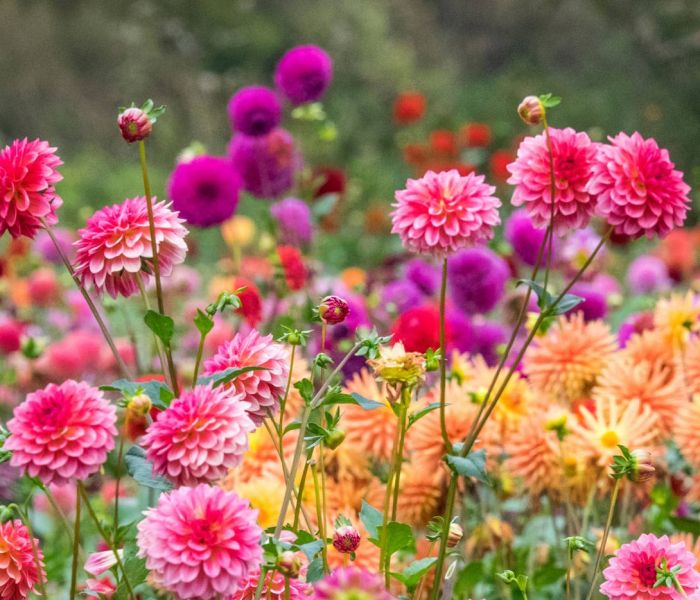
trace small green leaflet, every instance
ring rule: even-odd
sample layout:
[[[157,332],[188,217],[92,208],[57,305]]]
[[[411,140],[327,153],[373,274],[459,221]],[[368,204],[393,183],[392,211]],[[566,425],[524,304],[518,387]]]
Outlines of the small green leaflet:
[[[228,383],[242,374],[253,371],[258,371],[269,370],[265,368],[254,366],[249,366],[240,368],[232,367],[210,375],[201,377],[197,379],[197,385],[207,385],[212,382],[214,388],[218,387],[221,385]]]
[[[376,538],[378,529],[383,524],[383,516],[381,512],[367,503],[365,500],[362,500],[360,515],[360,519],[368,533],[370,537]]]
[[[144,321],[147,326],[161,341],[166,347],[170,347],[170,346],[174,332],[174,322],[172,318],[149,309],[144,316]]]
[[[194,319],[194,322],[198,330],[202,336],[206,336],[210,332],[214,326],[214,321],[200,309],[197,309],[197,313]]]
[[[455,455],[446,455],[445,460],[451,470],[460,475],[467,477],[472,477],[484,483],[490,483],[485,467],[486,459],[486,453],[484,449],[469,453],[466,457]]]
[[[139,393],[145,393],[149,398],[154,406],[162,410],[167,409],[175,395],[172,391],[165,383],[157,381],[137,382],[129,381],[125,379],[119,379],[108,385],[100,386],[99,390],[111,392],[118,392],[126,397],[133,396]]]
[[[405,585],[409,591],[414,589],[423,577],[433,566],[438,559],[435,557],[427,557],[410,563],[401,573],[392,572],[390,575]]]
[[[134,445],[127,452],[124,457],[128,473],[140,484],[146,487],[161,491],[168,491],[173,488],[172,484],[162,477],[153,475],[153,466],[147,459],[144,451],[140,446]]]

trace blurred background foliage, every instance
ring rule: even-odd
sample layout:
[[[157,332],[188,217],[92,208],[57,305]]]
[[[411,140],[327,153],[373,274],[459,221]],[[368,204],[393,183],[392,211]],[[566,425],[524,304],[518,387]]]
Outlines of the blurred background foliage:
[[[352,209],[392,201],[393,192],[412,173],[401,158],[401,144],[422,139],[434,128],[456,129],[464,122],[481,121],[492,126],[495,147],[511,147],[513,138],[526,132],[514,109],[526,94],[552,92],[565,99],[552,118],[553,125],[568,125],[587,131],[598,139],[621,130],[655,136],[696,188],[700,182],[700,5],[697,0],[487,0],[119,0],[0,0],[0,73],[0,139],[43,137],[58,146],[65,165],[59,190],[66,202],[60,213],[64,224],[80,225],[95,207],[142,192],[135,150],[122,142],[116,127],[117,107],[150,98],[169,108],[149,143],[156,194],[162,196],[165,181],[178,153],[196,139],[212,153],[222,154],[231,135],[225,109],[229,96],[243,84],[271,84],[273,66],[287,48],[304,42],[326,47],[335,62],[335,77],[324,106],[339,130],[335,141],[301,140],[307,163],[340,166],[349,174]],[[373,259],[388,237],[356,247],[363,221],[362,210],[349,210],[337,239],[326,247],[339,265]],[[428,115],[419,125],[400,131],[391,119],[393,99],[402,90],[420,90],[428,99]]]

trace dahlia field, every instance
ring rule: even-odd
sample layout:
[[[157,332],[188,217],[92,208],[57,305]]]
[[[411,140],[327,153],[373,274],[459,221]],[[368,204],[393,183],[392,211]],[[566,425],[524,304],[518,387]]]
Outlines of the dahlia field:
[[[525,97],[507,118],[519,132],[511,147],[496,147],[486,122],[432,131],[425,140],[413,130],[431,108],[427,98],[414,91],[398,92],[393,108],[397,144],[415,178],[396,182],[395,197],[379,199],[362,213],[342,172],[308,160],[308,152],[339,133],[321,101],[332,92],[333,59],[322,47],[296,46],[280,57],[268,81],[235,90],[226,108],[232,133],[225,156],[210,155],[198,144],[172,151],[177,156],[165,189],[156,189],[149,178],[149,145],[163,120],[179,118],[150,100],[119,109],[114,125],[144,181],[126,197],[93,199],[102,206],[75,229],[62,220],[62,208],[84,200],[61,196],[61,150],[42,138],[12,140],[0,153],[0,599],[354,600],[521,599],[700,599],[700,302],[693,290],[697,232],[683,227],[691,207],[690,188],[667,151],[643,132],[612,132],[599,139],[561,123],[556,110],[562,99],[549,93]],[[366,222],[367,236],[384,239],[376,264],[338,267],[325,255],[346,220]]]

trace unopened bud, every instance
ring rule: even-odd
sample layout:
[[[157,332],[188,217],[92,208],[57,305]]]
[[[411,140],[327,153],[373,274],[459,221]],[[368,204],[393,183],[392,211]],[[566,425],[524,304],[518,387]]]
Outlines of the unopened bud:
[[[343,322],[349,313],[350,310],[347,301],[338,296],[331,295],[324,298],[319,305],[318,309],[320,318],[328,324],[333,325],[339,324]]]
[[[148,414],[152,406],[151,398],[146,393],[141,393],[130,398],[127,404],[127,411],[134,416],[144,416]]]
[[[454,548],[461,540],[463,536],[463,529],[458,523],[454,522],[450,524],[449,529],[447,540],[447,548]]]
[[[628,478],[632,481],[637,483],[647,481],[654,477],[655,469],[652,463],[652,457],[649,451],[641,449],[638,449],[631,452],[633,466]]]
[[[130,143],[143,140],[149,136],[152,130],[152,124],[151,119],[145,111],[139,108],[134,107],[125,109],[118,117],[118,124],[123,138]]]
[[[342,429],[334,428],[325,438],[325,444],[329,449],[334,450],[340,446],[345,439],[346,435]]]
[[[333,537],[333,545],[336,550],[341,553],[348,554],[356,551],[360,543],[361,539],[359,532],[353,525],[347,525],[337,528]]]
[[[540,99],[535,96],[527,96],[522,101],[518,107],[518,114],[525,123],[529,125],[534,125],[538,124],[543,120],[545,113],[545,109]]]
[[[276,567],[279,572],[286,577],[295,578],[299,576],[302,564],[300,559],[295,552],[288,550],[280,554],[277,560]]]

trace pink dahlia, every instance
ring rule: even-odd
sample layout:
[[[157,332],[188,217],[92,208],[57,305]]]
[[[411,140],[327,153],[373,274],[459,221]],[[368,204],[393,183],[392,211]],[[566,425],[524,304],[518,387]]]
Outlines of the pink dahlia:
[[[6,424],[10,434],[4,447],[13,451],[11,464],[22,469],[32,477],[37,477],[45,484],[55,483],[61,485],[74,480],[84,480],[99,469],[114,446],[116,410],[103,396],[102,392],[83,382],[68,380],[59,385],[49,384],[43,389],[30,393],[24,402],[15,408],[13,418]]]
[[[386,590],[381,576],[377,574],[355,567],[344,567],[335,570],[315,585],[314,593],[310,596],[311,600],[341,600],[352,597],[361,600],[393,600],[393,596]]]
[[[241,374],[226,386],[236,394],[243,396],[249,415],[258,427],[269,413],[275,414],[279,408],[280,398],[284,393],[289,373],[288,352],[284,346],[273,342],[272,335],[262,336],[255,330],[251,330],[247,335],[238,334],[231,340],[221,345],[214,356],[207,360],[204,365],[204,375],[211,375],[233,367],[237,368],[257,366],[262,368]]]
[[[242,395],[232,395],[221,387],[215,388],[210,384],[197,386],[191,391],[186,391],[158,416],[148,429],[142,441],[148,459],[153,462],[155,473],[165,476],[176,484],[192,486],[201,483],[219,480],[225,476],[229,469],[239,464],[248,448],[248,434],[256,429],[247,412],[247,406]]]
[[[23,600],[28,597],[41,576],[44,581],[46,577],[44,570],[43,555],[37,539],[31,539],[27,528],[19,519],[0,524],[0,600]],[[36,551],[41,570],[40,574],[35,561],[32,545]]]
[[[115,205],[104,207],[93,214],[87,222],[87,227],[79,231],[79,240],[74,244],[77,248],[75,270],[84,285],[91,283],[98,292],[105,290],[114,298],[120,295],[127,297],[139,291],[137,277],[147,279],[153,271],[153,257],[146,198],[136,197]],[[169,276],[174,266],[183,262],[187,249],[184,239],[187,233],[182,221],[166,202],[154,202],[153,209],[160,275]]]
[[[660,148],[654,139],[645,139],[636,131],[631,136],[621,133],[610,139],[610,145],[599,144],[597,155],[592,167],[592,177],[587,188],[588,192],[598,196],[598,213],[605,218],[614,229],[614,233],[635,238],[645,235],[650,238],[656,234],[664,236],[684,222],[689,206],[689,187],[684,181],[682,172],[674,169],[667,150]]]
[[[549,128],[549,132],[554,166],[555,193],[554,202],[554,229],[561,233],[586,226],[595,212],[596,198],[586,189],[596,154],[596,146],[585,133],[577,132],[571,128],[561,129]],[[551,218],[552,210],[551,185],[551,168],[546,135],[542,134],[525,138],[519,146],[516,160],[506,167],[512,175],[507,182],[516,186],[511,201],[514,206],[524,206],[528,212],[534,225],[540,228],[547,227]]]
[[[266,600],[282,600],[286,598],[290,600],[300,600],[308,597],[309,593],[312,589],[310,585],[297,579],[289,579],[290,594],[287,598],[285,595],[285,579],[283,575],[277,571],[267,572],[260,597]],[[256,570],[240,586],[238,590],[232,596],[226,596],[225,600],[254,600],[256,591],[260,576],[260,571]]]
[[[62,199],[55,193],[54,185],[63,178],[56,170],[63,162],[55,154],[56,148],[50,146],[48,142],[37,139],[30,142],[26,139],[16,140],[0,152],[0,236],[7,230],[13,238],[24,236],[33,238],[40,226],[42,217],[48,224],[57,224],[56,209],[62,205]]]
[[[159,586],[173,593],[180,598],[196,598],[202,600],[211,600],[220,595],[235,593],[243,581],[259,568],[262,558],[261,540],[262,532],[256,521],[258,512],[250,508],[248,502],[232,492],[202,484],[192,488],[182,487],[160,496],[157,507],[146,510],[145,517],[138,525],[137,543],[140,557],[145,558],[147,568],[151,571]]]
[[[642,534],[638,539],[620,547],[603,572],[605,580],[600,589],[601,593],[612,600],[626,600],[632,598],[639,600],[665,599],[678,600],[700,589],[700,573],[694,570],[696,560],[694,554],[688,550],[683,542],[671,543],[667,535],[659,538],[651,534]],[[657,580],[656,568],[661,566],[664,557],[669,570],[679,566],[677,578],[685,593],[683,595],[675,589],[667,586],[654,587]]]
[[[502,204],[493,194],[496,188],[484,183],[484,176],[471,173],[463,177],[455,169],[438,173],[428,170],[421,179],[408,179],[406,189],[395,192],[394,210],[391,214],[393,223],[392,232],[399,234],[405,247],[410,251],[444,256],[466,246],[492,238],[493,232],[492,227],[501,223],[497,209]]]

